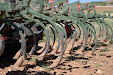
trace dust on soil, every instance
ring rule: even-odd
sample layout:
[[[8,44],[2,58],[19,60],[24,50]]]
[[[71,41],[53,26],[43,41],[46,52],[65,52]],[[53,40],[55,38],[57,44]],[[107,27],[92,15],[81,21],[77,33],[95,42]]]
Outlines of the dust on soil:
[[[60,63],[56,68],[50,69],[48,69],[44,68],[53,61],[50,61],[56,58],[55,56],[51,56],[52,58],[48,60],[47,61],[45,56],[44,60],[43,58],[40,58],[36,61],[32,59],[32,61],[30,58],[29,62],[26,63],[30,65],[25,65],[21,67],[18,68],[18,71],[11,71],[11,69],[10,69],[12,65],[8,66],[9,67],[0,68],[0,75],[113,75],[112,73],[113,67],[113,44],[105,45],[98,45],[97,50],[98,51],[96,51],[94,56],[91,56],[92,50],[91,52],[91,48],[87,48],[86,51],[83,52],[83,54],[76,54],[77,49],[78,49],[80,48],[76,47],[72,50],[74,51],[70,51],[71,44],[72,43],[68,44],[67,48],[63,56],[63,58]],[[50,57],[48,55],[47,59]],[[34,57],[36,56],[35,54]],[[45,65],[46,63],[46,66]]]

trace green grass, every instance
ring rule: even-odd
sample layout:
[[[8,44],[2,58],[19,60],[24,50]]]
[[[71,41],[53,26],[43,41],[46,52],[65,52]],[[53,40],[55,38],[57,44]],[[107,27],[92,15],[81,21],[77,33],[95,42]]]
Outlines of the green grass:
[[[106,48],[101,51],[105,52],[110,51],[112,50],[109,50]]]
[[[90,2],[94,5],[99,6],[106,6],[107,5],[107,1],[105,2],[101,2],[103,1],[99,2]]]

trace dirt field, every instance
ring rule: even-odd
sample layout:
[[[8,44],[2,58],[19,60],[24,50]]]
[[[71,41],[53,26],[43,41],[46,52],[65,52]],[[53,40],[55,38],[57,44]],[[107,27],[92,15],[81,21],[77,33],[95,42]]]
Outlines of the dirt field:
[[[97,13],[102,13],[106,11],[110,11],[113,12],[113,6],[96,6],[95,8]],[[83,12],[87,13],[87,9],[86,11]]]
[[[113,6],[96,6],[96,9],[97,13],[103,13],[105,11],[109,11],[113,12]]]
[[[44,62],[42,62],[31,60],[27,63],[30,64],[25,67],[27,68],[24,68],[25,66],[18,68],[18,71],[11,71],[11,66],[3,68],[0,68],[0,75],[113,75],[113,71],[112,73],[113,67],[113,44],[109,45],[103,44],[98,45],[97,50],[95,53],[96,54],[95,56],[91,56],[91,52],[92,52],[90,48],[85,50],[84,53],[79,55],[79,54],[76,53],[77,50],[79,50],[79,48],[76,48],[72,51],[70,51],[70,49],[71,43],[70,43],[67,48],[67,50],[66,50],[62,60],[61,62],[56,68],[52,69],[46,69],[45,66],[42,66],[46,63]],[[51,61],[50,59],[48,62]],[[40,57],[39,61],[41,59]],[[43,63],[42,65],[40,64]]]

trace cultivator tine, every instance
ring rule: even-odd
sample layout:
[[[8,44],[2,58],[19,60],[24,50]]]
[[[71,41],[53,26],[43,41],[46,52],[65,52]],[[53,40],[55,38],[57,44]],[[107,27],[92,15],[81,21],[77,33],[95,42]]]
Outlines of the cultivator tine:
[[[95,35],[96,33],[96,31],[94,27],[91,23],[87,22],[85,23],[92,27],[92,30],[93,28]],[[90,36],[90,40],[88,42],[90,45],[92,37],[92,33],[89,33],[88,36],[89,38]],[[88,31],[90,32],[90,30]]]
[[[12,58],[16,60],[20,57],[21,53],[22,50],[20,50],[15,54],[16,55]]]
[[[14,70],[18,70],[18,67],[22,66],[22,65],[24,61],[24,56],[20,56],[16,62],[12,67],[11,69]]]
[[[5,43],[2,35],[0,33],[0,57],[4,51],[5,45]]]
[[[80,39],[81,31],[81,30],[78,24],[76,26],[78,27],[79,31],[80,32],[78,37],[77,40]]]
[[[64,25],[63,27],[62,25],[61,22],[60,24],[62,27],[58,28],[63,32],[63,36],[65,37],[65,44],[64,51],[66,49],[67,45],[67,35]]]
[[[5,25],[5,24],[4,22],[0,28],[0,32],[2,30]]]
[[[5,45],[4,39],[5,40],[3,36],[0,34],[0,57],[4,51]],[[0,28],[0,32],[2,30],[5,25],[5,24],[4,22]]]
[[[29,51],[29,55],[35,54],[33,53],[36,51],[36,47],[37,43],[36,42],[36,38],[35,34],[38,34],[34,32],[33,33],[32,29],[30,29],[26,24],[25,27],[29,29],[29,30],[32,34],[33,35],[34,43],[33,48],[32,46],[30,53]],[[38,35],[40,33],[39,31]]]
[[[64,49],[64,43],[62,35],[61,38],[61,50],[60,55],[55,59],[57,60],[53,60],[55,61],[49,66],[46,68],[53,68],[57,66],[60,62],[63,56],[65,50]]]
[[[54,40],[51,47],[53,48],[54,45],[56,40],[55,39],[56,36],[54,31],[52,27],[50,25],[51,32],[52,30]]]
[[[46,44],[47,48],[45,48],[45,50],[43,54],[45,54],[42,56],[46,55],[46,54],[48,51],[50,43],[50,39],[48,31],[44,25],[44,24],[39,21],[39,20],[31,18],[23,14],[21,15],[26,18],[36,22],[41,25],[44,29],[46,34],[47,40],[47,44],[48,42],[47,46]]]
[[[97,35],[97,37],[100,37],[101,35],[103,33],[101,32],[102,30],[100,23],[98,22],[95,19],[94,20],[91,20],[89,21],[90,24],[88,24],[94,27],[93,29],[94,29],[95,33]],[[99,26],[99,31],[98,34],[97,34],[97,31],[95,30],[96,28],[95,28],[95,23],[96,23],[96,25],[98,25]],[[93,22],[95,22],[94,24]],[[90,21],[91,21],[91,22]],[[94,26],[93,25],[94,25]]]
[[[99,35],[102,36],[104,35],[104,25],[102,23],[102,33]]]
[[[104,21],[100,19],[99,19],[106,27],[107,29],[108,27],[111,31],[112,35],[113,34],[113,31],[111,27]],[[107,38],[108,32],[108,28],[107,30],[106,34],[106,38]],[[112,40],[112,36],[111,34],[111,42]]]
[[[73,35],[73,39],[74,37],[72,45],[71,50],[73,50],[75,41],[76,41],[76,31]]]

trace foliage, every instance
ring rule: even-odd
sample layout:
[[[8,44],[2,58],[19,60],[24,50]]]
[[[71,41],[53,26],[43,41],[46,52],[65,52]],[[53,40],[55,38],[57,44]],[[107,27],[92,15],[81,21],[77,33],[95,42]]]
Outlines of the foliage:
[[[100,2],[90,2],[93,4],[97,6],[106,6],[107,5],[107,1],[103,2],[102,1]]]

